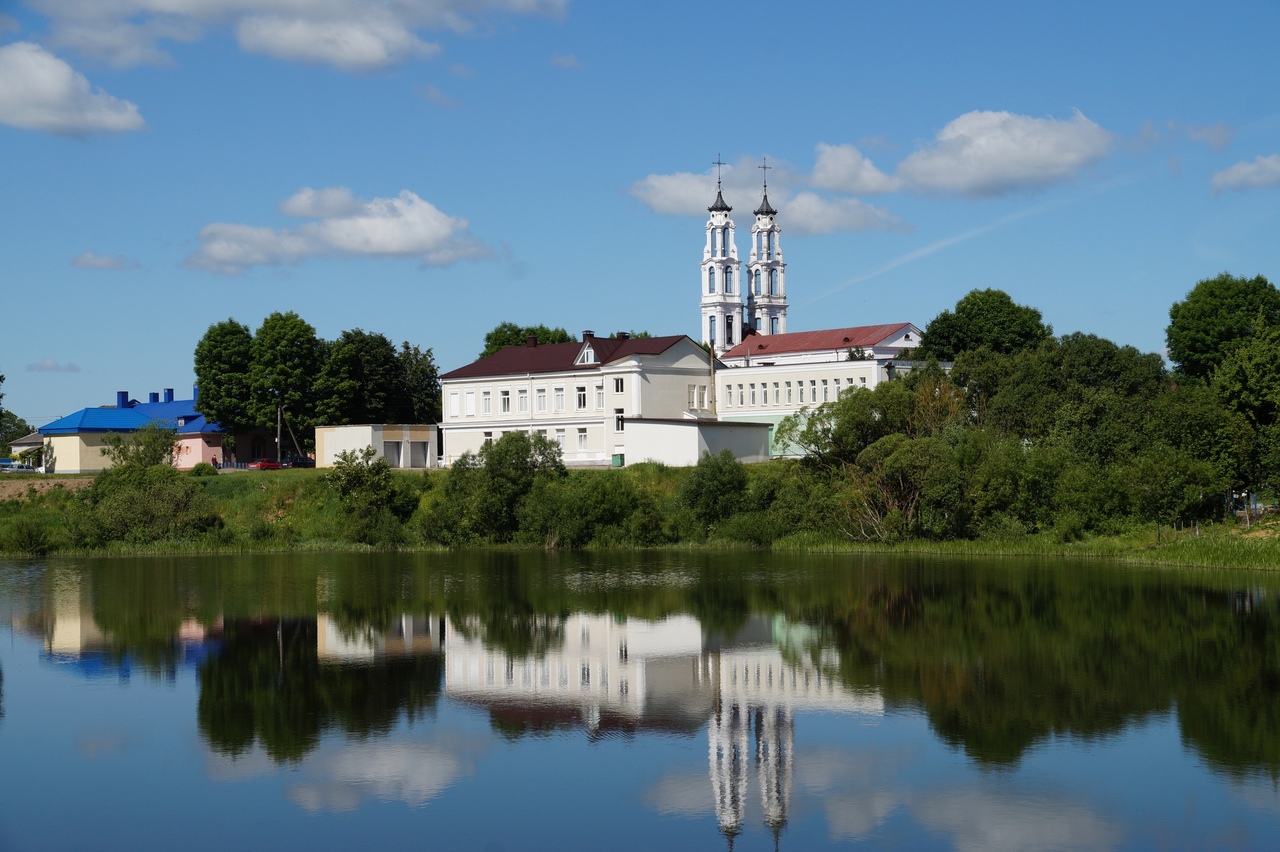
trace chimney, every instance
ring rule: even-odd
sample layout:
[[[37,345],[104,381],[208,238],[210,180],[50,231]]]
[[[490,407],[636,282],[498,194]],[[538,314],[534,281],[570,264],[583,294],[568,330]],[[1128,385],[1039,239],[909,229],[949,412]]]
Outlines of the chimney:
[[[616,334],[616,338],[620,340],[628,340],[630,337],[630,333],[626,331],[618,331]]]
[[[198,386],[193,384],[192,396],[193,402],[198,401]]]
[[[538,342],[537,336],[531,334],[526,337],[526,346],[530,348],[536,347]]]
[[[159,402],[159,393],[155,392],[149,392],[149,403],[155,403]]]
[[[174,390],[171,388],[166,388],[163,392],[164,397],[163,401],[166,403],[172,403],[174,400]]]
[[[129,407],[129,395],[128,391],[117,391],[117,400],[116,407],[121,409]]]
[[[584,330],[582,335],[584,342],[590,340],[594,339],[594,330]]]

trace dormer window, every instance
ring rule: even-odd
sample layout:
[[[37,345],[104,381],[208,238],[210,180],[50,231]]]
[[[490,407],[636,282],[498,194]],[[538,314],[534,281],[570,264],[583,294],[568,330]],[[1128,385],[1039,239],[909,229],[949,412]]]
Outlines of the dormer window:
[[[593,350],[589,345],[582,350],[576,363],[580,365],[585,364],[592,364],[596,363],[596,358]]]

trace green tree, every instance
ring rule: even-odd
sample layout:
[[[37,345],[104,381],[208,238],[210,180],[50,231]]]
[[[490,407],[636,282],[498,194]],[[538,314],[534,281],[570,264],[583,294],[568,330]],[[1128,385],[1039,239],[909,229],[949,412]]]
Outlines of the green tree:
[[[24,420],[9,410],[0,410],[0,455],[9,455],[11,451],[11,442],[24,437],[34,431],[33,427]],[[0,377],[1,383],[4,377]]]
[[[731,450],[726,449],[717,455],[705,452],[681,484],[679,493],[681,501],[705,529],[725,520],[746,508],[748,479],[744,465],[736,458]]]
[[[524,346],[529,336],[536,337],[538,344],[548,344],[570,342],[574,342],[578,339],[571,335],[563,328],[549,328],[545,325],[521,326],[511,322],[502,322],[484,336],[484,348],[478,357],[483,358],[493,354],[502,348],[509,346]]]
[[[405,413],[401,416],[405,422],[420,423],[438,423],[441,418],[441,390],[438,367],[435,362],[432,349],[420,350],[416,345],[412,346],[407,341],[402,343],[398,356],[405,383]]]
[[[1166,329],[1166,340],[1169,357],[1183,375],[1207,378],[1229,353],[1248,339],[1280,326],[1280,291],[1262,276],[1246,279],[1223,273],[1214,278],[1202,280],[1188,293],[1185,300],[1174,303],[1169,312],[1170,323]]]
[[[229,318],[210,326],[195,348],[194,366],[198,391],[196,407],[210,422],[217,423],[223,430],[225,442],[233,445],[234,435],[255,424],[249,410],[253,337],[248,326]]]
[[[383,335],[356,329],[343,332],[328,349],[328,356],[315,382],[316,414],[318,422],[334,425],[392,423],[404,422],[407,405],[407,389],[403,367],[393,343]]]
[[[157,465],[173,466],[177,436],[176,431],[157,422],[152,422],[128,434],[108,433],[103,438],[104,446],[100,453],[109,458],[114,468],[129,467],[145,468]]]
[[[944,310],[929,323],[922,335],[916,357],[953,361],[962,353],[985,347],[993,352],[1006,354],[1035,346],[1051,336],[1052,328],[1043,323],[1040,312],[1034,308],[1015,304],[1007,293],[995,289],[975,289],[958,301],[954,311]]]
[[[253,337],[252,352],[250,413],[254,424],[267,427],[276,425],[279,410],[293,425],[307,428],[315,426],[315,380],[324,364],[326,347],[317,337],[313,327],[292,311],[285,313],[276,312],[267,317]]]

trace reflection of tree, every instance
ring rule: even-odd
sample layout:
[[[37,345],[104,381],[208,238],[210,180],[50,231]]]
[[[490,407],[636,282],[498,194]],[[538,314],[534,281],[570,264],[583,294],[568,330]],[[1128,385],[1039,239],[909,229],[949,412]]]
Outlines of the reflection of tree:
[[[298,760],[315,747],[325,730],[337,729],[359,737],[387,732],[403,714],[411,718],[434,710],[443,681],[442,659],[437,655],[386,658],[367,665],[319,665],[314,619],[266,620],[238,619],[225,622],[223,652],[207,661],[200,671],[200,694],[197,712],[200,730],[215,750],[233,755],[242,754],[257,742],[276,761]]]

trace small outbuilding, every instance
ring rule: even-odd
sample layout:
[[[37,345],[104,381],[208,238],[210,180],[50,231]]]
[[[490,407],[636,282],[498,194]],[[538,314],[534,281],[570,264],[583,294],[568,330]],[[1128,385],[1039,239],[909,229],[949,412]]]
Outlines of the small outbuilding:
[[[772,424],[766,422],[728,421],[703,418],[668,419],[634,418],[626,421],[627,439],[626,459],[615,459],[616,464],[629,464],[644,461],[656,461],[671,466],[693,466],[706,452],[716,456],[725,449],[730,450],[736,458],[745,463],[763,462],[769,459]]]
[[[317,426],[315,435],[317,468],[332,467],[341,452],[357,452],[371,446],[379,457],[386,458],[393,469],[425,469],[435,467],[438,454],[438,427],[433,424],[362,424],[352,425]]]

